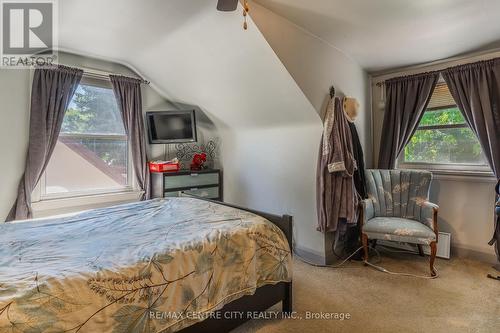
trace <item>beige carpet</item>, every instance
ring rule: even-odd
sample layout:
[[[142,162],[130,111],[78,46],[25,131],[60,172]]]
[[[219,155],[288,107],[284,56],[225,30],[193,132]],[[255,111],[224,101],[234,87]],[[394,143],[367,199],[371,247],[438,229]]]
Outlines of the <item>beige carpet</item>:
[[[294,310],[304,319],[253,319],[232,332],[237,333],[251,332],[272,333],[298,332],[302,333],[337,332],[500,332],[500,282],[485,277],[488,272],[493,273],[488,265],[470,260],[458,259],[449,260],[437,259],[436,265],[440,278],[429,280],[389,275],[365,266],[358,262],[348,263],[346,268],[337,269],[313,267],[295,259],[294,264]],[[397,254],[383,252],[380,264],[388,270],[409,272],[415,274],[424,275],[428,274],[428,259],[408,254]],[[350,320],[304,320],[305,311],[322,312],[350,313]],[[270,310],[280,310],[277,306]]]

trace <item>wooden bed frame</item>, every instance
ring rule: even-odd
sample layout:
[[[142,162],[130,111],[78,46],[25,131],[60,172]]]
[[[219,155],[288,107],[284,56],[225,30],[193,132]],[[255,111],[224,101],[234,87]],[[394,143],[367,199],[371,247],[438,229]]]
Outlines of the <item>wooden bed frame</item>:
[[[210,318],[177,331],[183,333],[218,332],[219,333],[228,332],[253,318],[247,315],[248,312],[263,311],[282,301],[282,312],[287,313],[292,313],[292,281],[289,282],[281,282],[274,285],[265,285],[257,289],[254,295],[246,295],[227,304],[221,309],[217,311],[215,318]],[[218,201],[195,197],[195,198],[250,212],[263,217],[267,219],[281,229],[285,235],[291,250],[291,256],[293,252],[292,241],[292,216],[287,215],[279,216],[233,205]],[[237,312],[238,316],[225,315],[225,313]],[[240,319],[240,313],[242,314]]]

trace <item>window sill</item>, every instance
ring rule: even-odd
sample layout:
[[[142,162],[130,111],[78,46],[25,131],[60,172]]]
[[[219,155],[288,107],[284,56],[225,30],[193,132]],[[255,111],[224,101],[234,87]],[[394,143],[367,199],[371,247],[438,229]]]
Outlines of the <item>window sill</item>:
[[[493,173],[489,172],[483,172],[461,171],[456,171],[434,170],[429,170],[434,174],[434,179],[438,180],[449,181],[463,181],[487,183],[491,183],[495,184],[497,181]]]
[[[33,214],[35,218],[56,215],[80,211],[109,206],[116,204],[138,201],[144,192],[142,191],[126,191],[124,192],[110,193],[106,194],[90,195],[85,196],[51,199],[46,199],[32,203]]]
[[[426,170],[432,172],[435,180],[456,181],[488,182],[496,183],[497,181],[494,175],[491,171],[475,170],[444,169],[436,169],[431,166],[415,165],[407,164],[398,166],[398,169],[405,169]]]

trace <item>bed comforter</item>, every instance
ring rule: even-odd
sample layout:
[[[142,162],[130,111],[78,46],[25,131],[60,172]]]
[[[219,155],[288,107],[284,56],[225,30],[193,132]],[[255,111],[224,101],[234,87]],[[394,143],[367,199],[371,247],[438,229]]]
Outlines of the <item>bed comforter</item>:
[[[68,217],[0,224],[0,332],[48,333],[59,332],[173,332],[206,318],[208,314],[244,295],[253,294],[259,286],[291,280],[291,260],[290,249],[283,233],[274,224],[255,214],[213,203],[192,198],[159,199],[89,211]]]

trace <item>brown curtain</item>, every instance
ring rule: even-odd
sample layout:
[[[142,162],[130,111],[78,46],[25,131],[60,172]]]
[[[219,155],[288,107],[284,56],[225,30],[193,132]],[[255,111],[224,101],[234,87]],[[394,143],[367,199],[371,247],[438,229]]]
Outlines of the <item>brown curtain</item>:
[[[122,116],[125,128],[131,148],[134,171],[136,176],[137,183],[140,189],[144,191],[143,200],[150,199],[150,175],[147,166],[147,161],[145,135],[145,131],[142,110],[141,80],[127,77],[110,75],[110,78],[113,88]]]
[[[479,62],[450,68],[445,70],[442,74],[449,88],[451,93],[468,124],[476,135],[481,145],[486,158],[496,177],[500,179],[500,58]],[[496,251],[499,262],[500,260],[500,223],[496,222],[493,238],[489,243],[491,245],[496,245]]]
[[[27,157],[24,174],[21,179],[18,189],[17,199],[10,212],[6,221],[32,218],[31,199],[32,191],[38,182],[46,167],[57,142],[66,110],[80,82],[83,72],[82,70],[61,66],[35,70],[32,85],[29,141]]]
[[[414,133],[423,114],[428,104],[439,77],[439,73],[434,72],[392,79],[386,81],[386,101],[385,114],[383,124],[378,166],[381,169],[391,169],[395,168],[397,158],[411,138]]]
[[[497,184],[495,188],[497,196],[496,197],[497,202],[495,208],[496,218],[493,238],[492,239],[489,243],[489,245],[495,246],[495,250],[497,257],[498,263],[493,267],[499,271],[500,271],[500,177],[497,182]]]
[[[444,70],[442,74],[449,88],[452,95],[468,124],[479,139],[481,145],[486,158],[497,178],[500,178],[500,58],[454,67]]]

